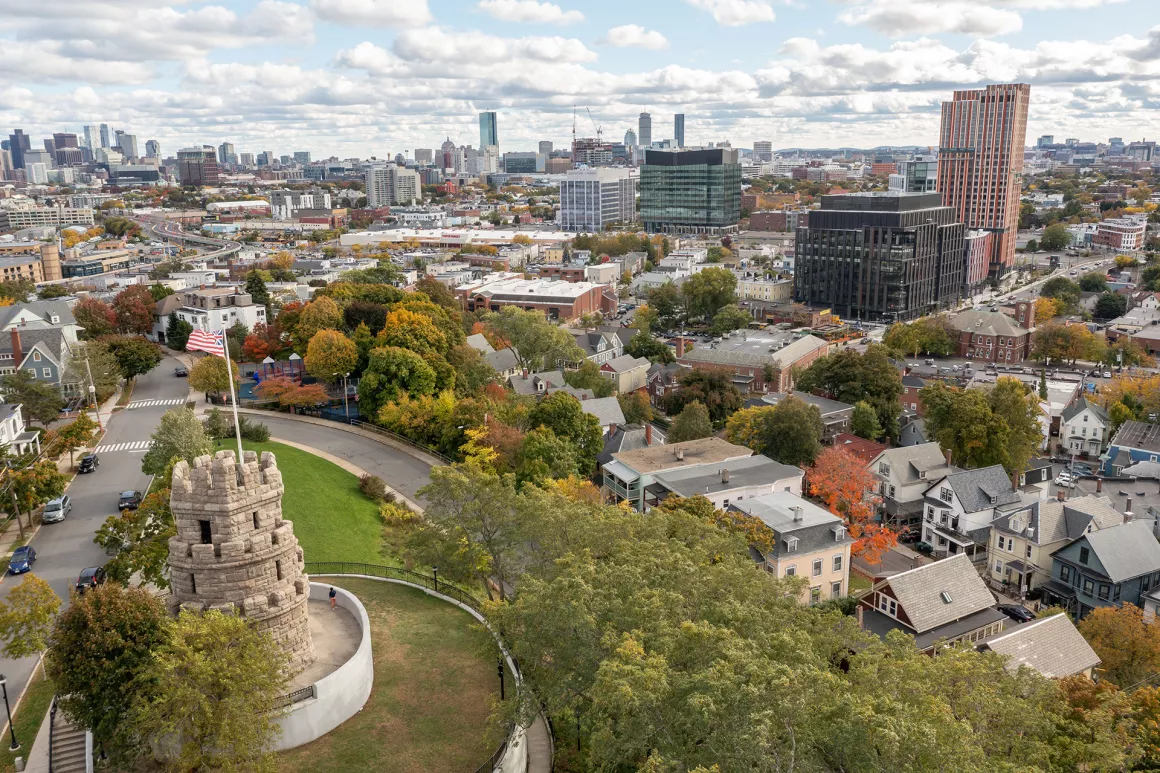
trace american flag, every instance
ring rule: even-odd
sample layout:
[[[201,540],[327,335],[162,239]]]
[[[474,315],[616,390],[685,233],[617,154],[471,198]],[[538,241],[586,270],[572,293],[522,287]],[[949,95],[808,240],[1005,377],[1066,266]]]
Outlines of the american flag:
[[[190,335],[186,344],[186,351],[203,351],[221,357],[225,357],[224,341],[224,332],[213,333],[198,329],[193,331]]]

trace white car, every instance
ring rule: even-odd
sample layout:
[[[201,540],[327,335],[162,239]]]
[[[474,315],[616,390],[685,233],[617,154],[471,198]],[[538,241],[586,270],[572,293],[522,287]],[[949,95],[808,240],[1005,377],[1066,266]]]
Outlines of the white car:
[[[1075,483],[1069,474],[1062,473],[1055,478],[1054,483],[1057,486],[1063,488],[1075,488]]]

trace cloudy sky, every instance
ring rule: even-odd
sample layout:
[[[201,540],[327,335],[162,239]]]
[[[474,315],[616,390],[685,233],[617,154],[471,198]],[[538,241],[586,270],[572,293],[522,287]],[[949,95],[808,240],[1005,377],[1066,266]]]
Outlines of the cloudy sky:
[[[570,141],[574,105],[582,106],[576,124],[581,137],[594,134],[585,106],[608,137],[620,139],[642,109],[652,113],[654,140],[672,136],[672,113],[685,112],[687,145],[726,140],[746,148],[756,139],[772,140],[775,148],[930,144],[937,140],[938,105],[953,89],[1014,80],[1033,83],[1029,140],[1042,133],[1104,141],[1111,135],[1133,139],[1160,134],[1160,15],[1156,0],[592,0],[188,0],[0,0],[0,137],[19,126],[35,137],[101,122],[162,143],[165,156],[182,146],[233,141],[239,152],[311,150],[315,157],[388,155],[438,145],[447,135],[460,144],[479,145],[478,111],[498,110],[501,150],[527,149],[543,138],[564,146]]]

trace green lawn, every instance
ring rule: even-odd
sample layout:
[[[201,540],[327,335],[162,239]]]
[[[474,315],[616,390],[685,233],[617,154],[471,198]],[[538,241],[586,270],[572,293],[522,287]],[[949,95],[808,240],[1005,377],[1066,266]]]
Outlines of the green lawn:
[[[245,450],[270,451],[275,454],[284,481],[283,516],[294,523],[294,531],[304,550],[306,561],[345,561],[378,564],[397,564],[381,553],[383,525],[376,504],[360,492],[357,477],[334,464],[304,451],[274,442],[257,443],[246,441],[244,445]]]
[[[0,773],[9,773],[15,770],[14,761],[16,757],[23,757],[26,762],[37,733],[47,714],[54,692],[52,683],[43,678],[38,668],[14,717],[14,727],[17,740],[21,745],[21,749],[13,753],[8,750],[10,739],[6,733],[0,756]],[[10,699],[14,700],[16,696],[10,695]]]
[[[497,652],[489,634],[475,627],[475,620],[452,605],[405,586],[353,578],[326,579],[355,593],[366,607],[371,623],[375,673],[372,694],[361,712],[321,739],[277,756],[279,773],[316,773],[321,770],[390,773],[473,773],[497,747],[503,734],[489,723],[490,701],[498,698]]]

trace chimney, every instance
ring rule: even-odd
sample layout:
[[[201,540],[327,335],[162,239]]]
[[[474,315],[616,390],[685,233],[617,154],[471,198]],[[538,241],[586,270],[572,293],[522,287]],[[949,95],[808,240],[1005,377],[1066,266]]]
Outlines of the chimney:
[[[856,605],[856,610],[855,614],[858,627],[860,630],[864,628],[864,610],[862,605],[860,604]]]
[[[676,340],[676,356],[678,359],[683,357],[685,353],[685,349],[686,343],[684,337],[678,337]]]
[[[946,464],[951,467],[952,464],[952,454],[950,450],[946,450],[944,453]]]
[[[722,484],[728,483],[730,479],[730,472],[727,468],[723,468],[720,475]]]
[[[652,427],[651,423],[646,421],[644,425],[645,434],[646,446],[652,446]]]
[[[1133,518],[1132,505],[1133,501],[1131,497],[1127,497],[1125,505],[1124,516],[1124,523],[1131,522]]]
[[[794,507],[790,508],[793,513],[793,519],[794,523],[800,524],[803,520],[802,515],[802,507]]]
[[[1102,492],[1102,478],[1097,478],[1096,483],[1096,492],[1097,494]]]
[[[11,329],[11,340],[13,352],[13,360],[15,367],[19,368],[23,359],[23,353],[19,330],[15,329]]]
[[[1011,473],[1010,477],[1013,490],[1018,491],[1020,487],[1019,483],[1020,473],[1017,471]]]
[[[1062,490],[1057,492],[1057,501],[1065,501],[1066,497],[1065,495],[1065,491]]]
[[[678,461],[683,461],[684,457],[684,449],[679,447],[675,449],[675,456]]]

